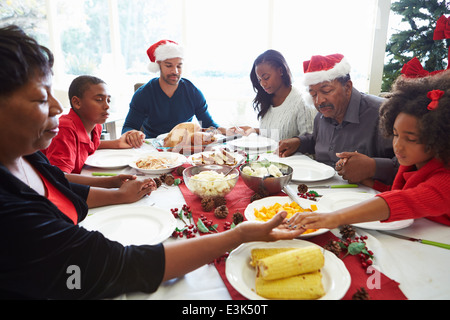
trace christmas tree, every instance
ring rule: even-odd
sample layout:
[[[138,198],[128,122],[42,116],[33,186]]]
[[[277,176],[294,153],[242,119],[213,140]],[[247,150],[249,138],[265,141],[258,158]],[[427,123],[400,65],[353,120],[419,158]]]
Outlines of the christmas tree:
[[[408,24],[409,28],[399,31],[391,36],[387,44],[386,51],[387,62],[384,67],[382,91],[389,91],[393,82],[400,74],[403,65],[414,57],[418,58],[424,69],[430,72],[447,68],[448,58],[448,47],[450,43],[450,39],[433,41],[433,33],[436,26],[436,22],[441,16],[450,14],[450,1],[442,0],[399,0],[392,3],[391,10],[396,14],[402,16],[402,22]]]

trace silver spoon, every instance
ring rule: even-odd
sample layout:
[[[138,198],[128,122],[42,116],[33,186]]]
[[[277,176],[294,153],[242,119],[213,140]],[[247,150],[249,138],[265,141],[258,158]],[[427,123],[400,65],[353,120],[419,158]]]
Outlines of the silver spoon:
[[[226,173],[224,176],[226,176],[230,173],[236,168],[240,166],[245,159],[243,157],[240,161],[227,172]]]

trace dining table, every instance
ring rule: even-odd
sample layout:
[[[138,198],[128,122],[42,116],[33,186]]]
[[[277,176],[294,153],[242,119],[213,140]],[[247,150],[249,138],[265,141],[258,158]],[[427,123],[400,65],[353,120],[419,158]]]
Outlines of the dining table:
[[[387,225],[379,222],[370,225],[358,224],[353,226],[357,236],[365,239],[366,246],[373,254],[373,264],[368,268],[362,267],[360,260],[355,254],[337,258],[344,263],[345,274],[349,277],[337,299],[348,300],[354,299],[357,290],[364,287],[371,300],[443,300],[450,299],[450,249],[410,240],[423,239],[439,243],[450,244],[450,230],[448,226],[442,225],[424,218]],[[206,300],[228,301],[254,299],[241,287],[230,279],[230,264],[238,259],[230,259],[239,253],[238,247],[226,256],[221,257],[181,277],[164,282],[159,287],[156,292],[149,294],[138,292],[123,294],[114,299],[121,300]],[[164,211],[170,216],[176,207],[179,211],[185,205],[189,205],[197,219],[206,213],[201,210],[200,199],[189,191],[183,181],[182,177],[173,172],[174,177],[180,179],[180,184],[167,185],[163,183],[159,188],[135,203],[110,206],[90,209],[85,220],[80,223],[80,227],[87,227],[96,216],[108,211],[119,212],[119,219],[128,215],[139,208]],[[313,200],[319,204],[334,210],[347,205],[353,196],[361,201],[377,194],[375,190],[359,184],[346,188],[350,184],[329,167],[322,167],[328,175],[302,180],[302,176],[291,180],[288,185],[289,190],[298,196],[297,189],[299,184],[304,184],[319,195]],[[319,163],[309,156],[298,154],[285,158],[280,158],[274,154],[273,150],[246,150],[247,160],[262,159],[288,164],[295,169],[299,166],[321,168]],[[126,164],[117,166],[87,161],[81,175],[136,174],[138,179],[159,177],[159,174],[145,174]],[[240,176],[235,187],[226,197],[230,211],[244,211],[251,202],[249,195],[255,194],[242,181]],[[141,157],[158,151],[152,143],[145,143],[141,148],[125,150],[98,150],[94,155],[103,155],[103,159],[112,159],[116,157]],[[303,239],[295,239],[289,241],[309,242],[323,247],[331,241],[342,237],[339,229],[334,229]],[[189,241],[186,237],[175,237],[166,233],[162,242]],[[223,220],[212,217],[219,227],[217,232],[226,232]],[[123,237],[132,237],[133,230],[123,229]],[[175,219],[175,226],[180,229],[186,224],[179,219]],[[292,197],[282,191],[277,196],[293,201]],[[412,239],[400,239],[394,235],[405,236]],[[223,147],[230,147],[226,141]],[[187,161],[183,166],[191,166]]]

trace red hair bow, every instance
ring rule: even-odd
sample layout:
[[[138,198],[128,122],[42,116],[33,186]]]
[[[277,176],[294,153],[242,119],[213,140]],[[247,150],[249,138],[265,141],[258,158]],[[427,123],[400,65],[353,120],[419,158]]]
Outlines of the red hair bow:
[[[439,40],[446,39],[450,38],[450,18],[446,18],[443,14],[437,21],[433,36],[433,40]]]
[[[428,105],[427,109],[429,110],[433,110],[437,108],[439,103],[439,99],[444,95],[444,91],[440,90],[433,90],[429,92],[428,91],[427,97],[432,100],[430,104]]]

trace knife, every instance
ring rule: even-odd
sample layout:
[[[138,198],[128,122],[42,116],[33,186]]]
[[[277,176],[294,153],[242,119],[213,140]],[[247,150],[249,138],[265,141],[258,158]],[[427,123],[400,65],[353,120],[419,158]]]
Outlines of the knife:
[[[358,185],[356,184],[344,184],[340,185],[324,185],[312,186],[308,186],[309,189],[320,188],[354,188],[358,188]]]
[[[282,191],[286,193],[291,199],[299,205],[301,206],[299,202],[300,202],[299,199],[300,199],[295,191],[288,185],[284,186],[286,187],[283,187]]]
[[[243,137],[243,135],[239,134],[233,134],[235,135],[231,135],[220,137],[215,141],[213,143],[217,144],[221,144],[226,142],[238,139]]]
[[[446,244],[423,239],[419,239],[402,235],[385,231],[381,230],[376,230],[379,232],[385,234],[401,239],[410,241],[417,242],[424,244],[435,246],[450,250],[450,244]]]

